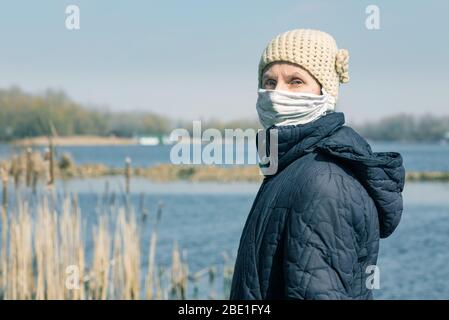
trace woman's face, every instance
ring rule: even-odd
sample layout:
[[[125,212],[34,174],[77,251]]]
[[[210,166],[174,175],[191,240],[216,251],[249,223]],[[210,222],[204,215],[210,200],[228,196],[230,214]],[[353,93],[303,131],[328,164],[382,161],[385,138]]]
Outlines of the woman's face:
[[[295,92],[310,93],[320,95],[321,93],[321,86],[309,72],[297,65],[285,62],[274,62],[265,69],[262,75],[262,89],[279,90]]]

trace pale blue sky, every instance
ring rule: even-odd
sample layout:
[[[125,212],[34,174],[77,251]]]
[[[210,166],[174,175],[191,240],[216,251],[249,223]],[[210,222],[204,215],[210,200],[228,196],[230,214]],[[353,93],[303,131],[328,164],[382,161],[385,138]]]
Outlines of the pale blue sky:
[[[449,50],[448,31],[449,1],[409,1],[318,0],[304,1],[138,1],[74,0],[0,1],[0,88],[17,85],[30,92],[37,93],[49,88],[63,89],[74,99],[83,103],[108,106],[109,110],[147,110],[178,118],[192,119],[201,118],[231,119],[256,117],[255,105],[257,84],[257,66],[261,52],[269,40],[280,32],[295,28],[316,28],[333,34],[340,48],[347,48],[350,53],[350,82],[341,87],[338,109],[345,112],[347,122],[358,122],[400,112],[419,114],[427,112],[449,115]],[[65,7],[70,4],[78,4],[81,12],[81,30],[69,32],[65,27]],[[380,30],[370,31],[365,28],[365,9],[370,3],[380,7]]]

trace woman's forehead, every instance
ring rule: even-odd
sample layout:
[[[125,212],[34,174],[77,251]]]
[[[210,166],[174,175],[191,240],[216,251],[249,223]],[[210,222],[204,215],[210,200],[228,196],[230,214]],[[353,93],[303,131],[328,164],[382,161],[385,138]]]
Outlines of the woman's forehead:
[[[287,75],[294,74],[303,75],[307,74],[306,70],[305,70],[298,65],[286,62],[275,62],[271,64],[270,64],[264,69],[263,76],[265,77],[281,73],[279,74]]]

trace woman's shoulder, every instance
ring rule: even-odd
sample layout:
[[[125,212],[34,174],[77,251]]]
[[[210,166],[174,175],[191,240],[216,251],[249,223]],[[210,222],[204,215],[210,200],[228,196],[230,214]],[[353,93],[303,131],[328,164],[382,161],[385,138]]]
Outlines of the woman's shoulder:
[[[292,186],[297,186],[291,189],[296,194],[292,195],[303,198],[312,195],[320,194],[330,196],[341,197],[341,192],[348,192],[352,193],[352,197],[361,201],[366,198],[368,194],[362,185],[355,176],[354,172],[341,161],[328,155],[317,152],[313,152],[305,156],[303,165],[295,164],[289,168],[292,172],[285,172],[288,176]]]
[[[326,177],[330,179],[337,176],[341,176],[344,180],[351,181],[355,178],[352,172],[345,165],[345,163],[329,155],[318,152],[312,152],[295,161],[285,169],[285,174],[290,178],[288,179],[297,183],[301,181],[309,183],[318,177]]]

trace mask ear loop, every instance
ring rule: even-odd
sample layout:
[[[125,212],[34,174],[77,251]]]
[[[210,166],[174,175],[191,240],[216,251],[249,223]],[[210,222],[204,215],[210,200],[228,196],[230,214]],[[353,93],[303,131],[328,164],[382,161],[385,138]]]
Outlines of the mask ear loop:
[[[323,86],[322,85],[321,91],[323,96],[326,95],[328,100],[330,100],[331,104],[332,102],[334,106],[334,109],[336,106],[336,102],[333,96],[329,95],[327,91],[325,90]],[[323,115],[329,114],[335,112],[335,110],[329,109],[325,111]]]

